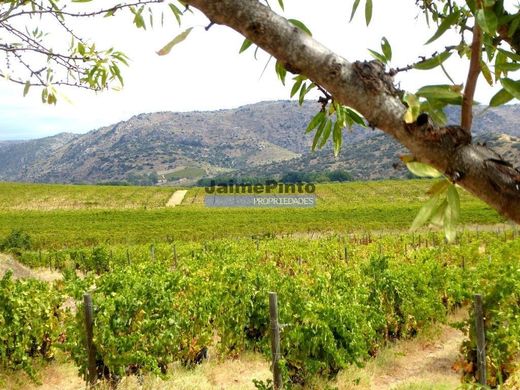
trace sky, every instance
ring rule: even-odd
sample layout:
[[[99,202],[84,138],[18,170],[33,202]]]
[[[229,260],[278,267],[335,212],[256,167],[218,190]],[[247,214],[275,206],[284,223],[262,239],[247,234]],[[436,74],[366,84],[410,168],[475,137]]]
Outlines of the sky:
[[[125,84],[124,90],[96,93],[84,90],[63,88],[59,91],[68,99],[59,99],[57,106],[41,104],[39,90],[32,90],[23,98],[23,87],[0,79],[0,140],[41,138],[63,132],[82,133],[119,122],[141,113],[163,111],[183,111],[227,109],[266,100],[289,99],[290,86],[284,87],[276,77],[272,60],[264,70],[269,57],[263,52],[255,61],[252,48],[242,54],[237,54],[243,40],[239,34],[224,26],[213,25],[207,32],[204,28],[209,22],[201,13],[183,18],[183,24],[180,28],[173,18],[167,18],[163,27],[157,26],[152,30],[136,29],[129,14],[111,18],[92,19],[73,24],[75,33],[96,43],[97,47],[115,47],[131,57],[130,67],[123,69]],[[367,47],[380,51],[380,40],[384,35],[393,47],[393,66],[403,66],[417,61],[420,55],[427,56],[453,42],[448,34],[432,44],[423,46],[434,31],[428,29],[418,9],[411,0],[375,0],[372,24],[366,28],[362,6],[353,22],[348,23],[353,0],[285,0],[285,17],[302,20],[311,30],[314,38],[350,61],[371,59]],[[427,72],[417,71],[399,74],[397,80],[403,90],[414,91],[424,84],[446,84],[450,82],[439,69]],[[181,31],[189,27],[195,27],[187,40],[174,47],[168,56],[159,56],[155,53]],[[464,83],[467,63],[453,56],[445,64],[456,83]],[[476,96],[477,101],[487,102],[494,93],[480,78]],[[63,45],[63,37],[50,29],[48,41]],[[94,5],[104,3],[99,0]]]

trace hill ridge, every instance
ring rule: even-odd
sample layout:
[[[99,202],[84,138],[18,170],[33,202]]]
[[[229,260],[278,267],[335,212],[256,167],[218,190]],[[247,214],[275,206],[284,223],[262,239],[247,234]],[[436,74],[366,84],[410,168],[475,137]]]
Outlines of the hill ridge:
[[[208,111],[174,112],[162,111],[135,115],[126,120],[81,134],[67,132],[35,140],[0,142],[0,180],[5,181],[64,183],[84,183],[127,182],[136,184],[173,183],[189,184],[204,176],[209,177],[225,174],[240,176],[278,176],[287,171],[301,171],[346,170],[356,179],[377,179],[406,177],[409,173],[399,165],[398,155],[406,153],[405,149],[384,133],[356,127],[343,133],[343,148],[338,159],[334,158],[330,143],[322,150],[311,153],[312,134],[304,134],[307,123],[321,107],[317,102],[305,102],[301,108],[295,101],[279,100],[249,104],[237,108]],[[507,105],[496,108],[481,109],[476,113],[474,128],[475,138],[493,147],[516,165],[520,165],[520,130],[518,123],[520,105]],[[446,113],[451,123],[458,118],[458,108],[450,107]]]

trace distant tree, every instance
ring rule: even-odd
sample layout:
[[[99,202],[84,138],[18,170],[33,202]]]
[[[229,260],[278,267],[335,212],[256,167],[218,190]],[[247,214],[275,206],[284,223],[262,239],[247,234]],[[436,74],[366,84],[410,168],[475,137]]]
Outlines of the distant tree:
[[[134,185],[146,186],[150,186],[154,185],[158,183],[159,177],[156,172],[151,172],[153,173],[144,174],[130,173],[126,179],[129,184]]]
[[[343,170],[337,170],[330,172],[328,175],[330,180],[333,181],[343,182],[352,180],[352,176],[347,172]]]
[[[432,198],[423,208],[413,226],[418,226],[431,219],[442,223],[451,238],[459,212],[459,199],[455,184],[464,187],[509,218],[520,223],[520,172],[488,147],[471,143],[472,107],[477,78],[481,73],[489,84],[499,84],[501,88],[489,103],[492,107],[520,98],[520,82],[512,76],[520,67],[520,13],[517,6],[506,8],[504,0],[415,0],[415,6],[438,28],[428,43],[434,42],[448,30],[456,31],[458,36],[453,45],[440,48],[431,56],[401,68],[390,67],[392,52],[389,42],[383,38],[380,51],[372,51],[376,60],[368,62],[349,62],[313,39],[304,22],[279,16],[267,0],[186,0],[163,4],[179,22],[194,8],[205,14],[213,24],[227,25],[245,37],[241,52],[254,44],[276,58],[275,69],[282,82],[286,81],[288,72],[294,74],[291,96],[296,95],[303,101],[307,92],[314,88],[321,92],[322,109],[310,122],[308,130],[315,131],[313,148],[322,147],[331,137],[336,154],[341,147],[342,129],[356,122],[385,131],[410,150],[411,155],[404,159],[410,169],[420,176],[444,176],[445,180],[431,189]],[[56,85],[72,85],[94,89],[104,89],[115,83],[123,83],[119,66],[126,63],[125,55],[112,49],[101,51],[75,35],[72,29],[73,19],[96,15],[111,16],[125,9],[130,10],[135,26],[144,29],[148,23],[149,6],[162,0],[139,1],[121,4],[107,0],[105,8],[81,13],[80,6],[89,0],[78,0],[72,3],[55,0],[10,0],[0,4],[0,49],[4,54],[8,72],[2,72],[3,76],[23,85],[25,93],[33,85],[42,87],[42,100],[48,103],[56,102]],[[401,71],[423,72],[439,66],[452,54],[470,60],[465,84],[453,82],[448,85],[427,85],[412,93],[402,91],[394,84],[393,77]],[[70,41],[70,49],[60,52],[46,46],[40,17],[55,23]],[[443,109],[448,104],[462,105],[460,123],[447,125]],[[190,27],[169,42],[158,54],[164,55],[190,34]],[[363,0],[366,23],[371,21],[373,0]],[[352,0],[352,18],[355,14],[362,0]],[[277,7],[283,13],[284,0],[278,0]]]

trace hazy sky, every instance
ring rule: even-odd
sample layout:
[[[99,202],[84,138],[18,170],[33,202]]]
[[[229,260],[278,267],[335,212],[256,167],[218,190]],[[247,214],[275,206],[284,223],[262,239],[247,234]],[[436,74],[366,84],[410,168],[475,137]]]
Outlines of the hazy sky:
[[[0,140],[38,138],[62,132],[83,132],[124,120],[142,112],[171,111],[212,110],[235,107],[264,100],[288,99],[291,87],[284,87],[275,77],[273,60],[261,75],[269,56],[263,54],[255,62],[252,49],[243,54],[237,55],[243,38],[227,27],[214,25],[208,32],[203,27],[209,22],[200,14],[193,17],[186,17],[181,28],[172,20],[163,27],[157,27],[152,31],[137,30],[132,24],[130,15],[101,19],[94,19],[76,26],[79,35],[96,42],[98,47],[117,47],[132,58],[131,67],[123,69],[126,87],[120,92],[111,91],[97,94],[83,90],[65,89],[60,90],[73,102],[59,101],[56,107],[41,104],[39,91],[33,89],[24,99],[21,86],[0,80]],[[369,28],[365,26],[362,6],[354,22],[348,23],[352,0],[286,0],[285,16],[303,20],[312,31],[315,38],[348,60],[371,59],[366,48],[379,49],[381,36],[385,36],[391,43],[394,55],[392,66],[402,66],[416,61],[419,55],[429,55],[454,41],[444,39],[427,46],[422,45],[434,32],[427,29],[422,16],[411,0],[375,0],[373,21]],[[400,75],[401,88],[412,91],[425,84],[450,83],[439,69],[431,72],[417,71]],[[175,47],[168,56],[160,57],[155,52],[182,30],[191,26],[196,27],[186,41]],[[457,83],[464,83],[466,63],[453,56],[445,64]],[[476,99],[486,103],[494,92],[480,79]],[[64,37],[51,34],[50,39],[60,42]]]

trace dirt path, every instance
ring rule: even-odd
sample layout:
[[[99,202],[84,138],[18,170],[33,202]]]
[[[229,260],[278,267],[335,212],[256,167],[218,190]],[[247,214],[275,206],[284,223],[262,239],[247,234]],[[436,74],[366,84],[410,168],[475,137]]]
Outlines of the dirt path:
[[[436,389],[441,390],[454,389],[460,386],[460,375],[451,368],[459,357],[459,350],[464,337],[463,333],[448,325],[438,324],[424,330],[415,339],[400,341],[382,350],[377,357],[367,362],[365,366],[361,368],[352,367],[339,374],[336,384],[340,390],[373,390]],[[455,322],[462,321],[467,315],[466,310],[460,310],[449,317],[449,322]]]
[[[175,191],[166,204],[166,207],[174,207],[181,204],[185,196],[188,191],[186,190],[178,190],[176,191]]]
[[[13,273],[13,278],[33,278],[48,282],[54,281],[62,278],[62,274],[58,272],[42,268],[34,269],[29,268],[18,262],[8,254],[4,254],[0,253],[0,278],[10,269]]]
[[[417,383],[439,384],[453,386],[452,388],[456,388],[460,383],[460,375],[451,368],[459,356],[459,350],[464,337],[460,331],[448,326],[443,326],[442,331],[438,338],[424,344],[415,342],[403,343],[403,350],[388,367],[375,375],[373,381],[372,389],[376,390],[391,389],[401,385]]]

